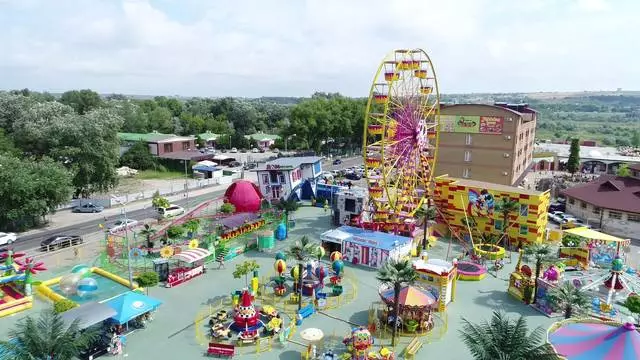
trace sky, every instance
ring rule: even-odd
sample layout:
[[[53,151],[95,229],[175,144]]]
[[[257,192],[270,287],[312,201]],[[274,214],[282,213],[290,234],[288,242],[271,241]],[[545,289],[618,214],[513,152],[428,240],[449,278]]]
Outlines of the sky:
[[[308,96],[317,91],[338,92],[350,96],[367,96],[376,70],[387,53],[399,48],[422,48],[431,56],[442,93],[613,90],[620,88],[637,91],[640,83],[640,48],[637,37],[640,33],[640,1],[632,0],[307,0],[0,0],[0,89],[28,88],[33,90],[57,92],[88,88],[101,92],[137,95],[225,96]]]

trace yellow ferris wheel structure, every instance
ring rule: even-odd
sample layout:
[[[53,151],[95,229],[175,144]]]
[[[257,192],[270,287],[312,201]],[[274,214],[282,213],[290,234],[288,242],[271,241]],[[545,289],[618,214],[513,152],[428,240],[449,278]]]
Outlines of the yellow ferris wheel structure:
[[[398,233],[414,231],[416,221],[414,217],[418,210],[432,194],[432,184],[439,141],[440,99],[437,79],[433,64],[427,53],[421,49],[398,49],[387,54],[379,66],[372,84],[366,109],[363,142],[363,155],[368,184],[369,206],[360,217],[360,225],[371,229]]]

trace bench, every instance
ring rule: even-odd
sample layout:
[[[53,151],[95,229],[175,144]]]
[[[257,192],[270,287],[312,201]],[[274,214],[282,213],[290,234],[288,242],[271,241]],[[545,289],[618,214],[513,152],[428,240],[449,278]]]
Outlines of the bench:
[[[422,347],[423,343],[417,338],[419,337],[414,337],[405,349],[404,354],[405,359],[413,359],[415,355],[419,350]]]
[[[207,355],[213,355],[219,357],[233,357],[235,354],[235,346],[230,344],[213,343],[209,343],[207,351]]]
[[[313,305],[311,303],[306,306],[300,309],[298,313],[298,315],[304,319],[310,316],[315,313]]]

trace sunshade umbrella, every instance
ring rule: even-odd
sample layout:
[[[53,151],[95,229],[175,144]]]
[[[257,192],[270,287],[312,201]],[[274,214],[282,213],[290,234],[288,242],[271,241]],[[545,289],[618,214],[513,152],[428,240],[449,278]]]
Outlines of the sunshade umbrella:
[[[621,325],[613,325],[595,322],[584,322],[582,323],[569,323],[562,325],[556,330],[549,334],[549,341],[557,353],[569,360],[590,360],[594,359],[605,360],[634,360],[640,358],[640,334],[632,323],[628,323]]]

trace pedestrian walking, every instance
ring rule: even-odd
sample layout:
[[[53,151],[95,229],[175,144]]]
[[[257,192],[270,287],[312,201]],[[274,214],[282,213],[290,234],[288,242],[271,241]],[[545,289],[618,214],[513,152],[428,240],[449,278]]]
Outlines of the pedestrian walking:
[[[225,259],[221,257],[219,260],[219,264],[218,269],[225,268],[224,260]]]

